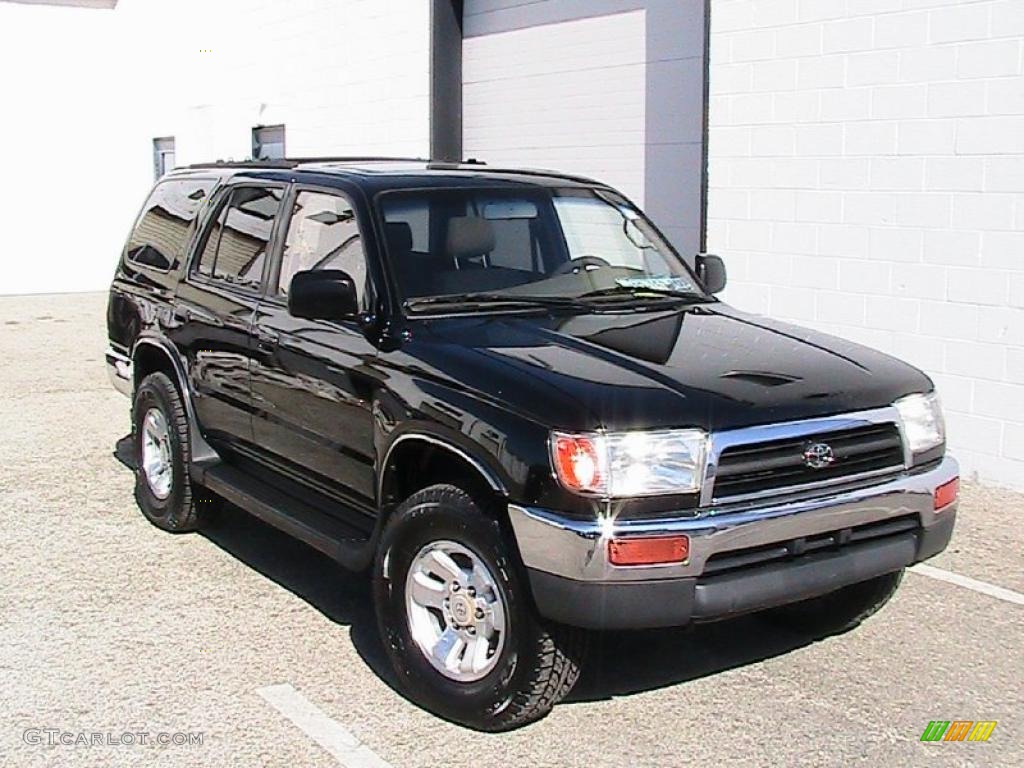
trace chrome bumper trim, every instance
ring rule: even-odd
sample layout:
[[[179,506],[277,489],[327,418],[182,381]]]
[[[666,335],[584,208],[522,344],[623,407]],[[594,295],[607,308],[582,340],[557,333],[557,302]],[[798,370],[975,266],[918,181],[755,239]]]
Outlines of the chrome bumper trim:
[[[106,352],[106,365],[108,376],[114,388],[122,394],[130,398],[132,394],[132,386],[133,380],[131,359],[124,354],[112,348],[108,348]]]
[[[585,521],[571,519],[547,510],[509,505],[509,515],[523,561],[528,568],[576,580],[614,582],[695,577],[703,573],[706,561],[713,554],[754,547],[912,514],[918,515],[925,529],[955,512],[956,502],[938,511],[934,511],[934,488],[958,476],[960,467],[953,457],[946,457],[939,466],[922,472],[908,473],[867,488],[836,492],[811,499],[783,501],[733,512],[720,508],[698,510],[697,515],[651,520],[617,520],[613,518]],[[607,560],[607,541],[612,538],[638,537],[686,533],[690,538],[690,557],[685,563],[636,567],[613,566]]]

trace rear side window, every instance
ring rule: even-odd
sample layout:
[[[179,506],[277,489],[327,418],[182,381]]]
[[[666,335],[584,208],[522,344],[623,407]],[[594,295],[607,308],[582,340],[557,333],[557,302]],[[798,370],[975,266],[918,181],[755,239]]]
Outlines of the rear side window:
[[[200,208],[214,184],[214,179],[187,178],[162,181],[154,187],[126,245],[126,257],[134,263],[166,271],[175,266],[184,251]]]
[[[240,284],[259,285],[275,220],[280,210],[284,190],[276,188],[245,186],[232,189],[229,200],[222,207],[208,229],[196,269],[200,274]]]

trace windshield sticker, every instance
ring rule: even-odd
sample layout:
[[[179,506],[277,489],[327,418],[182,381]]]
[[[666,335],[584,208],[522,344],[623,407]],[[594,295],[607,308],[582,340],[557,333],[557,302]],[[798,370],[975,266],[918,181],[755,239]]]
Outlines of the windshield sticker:
[[[646,289],[658,291],[687,292],[693,291],[695,287],[687,278],[675,276],[653,276],[649,277],[620,278],[615,281],[621,287],[633,289]]]

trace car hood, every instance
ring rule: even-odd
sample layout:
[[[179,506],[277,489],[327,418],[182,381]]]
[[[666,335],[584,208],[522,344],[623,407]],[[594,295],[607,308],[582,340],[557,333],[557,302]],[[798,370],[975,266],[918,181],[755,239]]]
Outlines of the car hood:
[[[931,389],[930,379],[918,370],[888,355],[832,336],[744,313],[718,302],[662,311],[599,313],[556,317],[528,316],[453,317],[423,321],[415,335],[432,349],[430,366],[468,388],[478,390],[553,427],[627,429],[694,426],[715,430],[802,419],[885,406],[902,396]]]

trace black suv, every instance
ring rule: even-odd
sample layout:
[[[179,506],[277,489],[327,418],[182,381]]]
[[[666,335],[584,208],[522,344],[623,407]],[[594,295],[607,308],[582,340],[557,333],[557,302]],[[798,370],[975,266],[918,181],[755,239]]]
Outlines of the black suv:
[[[946,455],[942,414],[930,379],[898,360],[846,341],[738,311],[713,298],[726,282],[721,260],[701,254],[691,269],[636,206],[605,184],[561,174],[420,161],[349,159],[193,166],[160,179],[142,210],[119,263],[110,294],[108,367],[115,387],[131,397],[137,501],[151,523],[173,532],[195,529],[207,508],[225,499],[354,569],[371,569],[380,632],[404,691],[423,706],[455,721],[485,730],[506,730],[542,716],[574,686],[589,630],[676,626],[761,610],[774,620],[835,632],[853,627],[889,599],[905,567],[940,552],[949,542],[957,505],[958,465]]]

